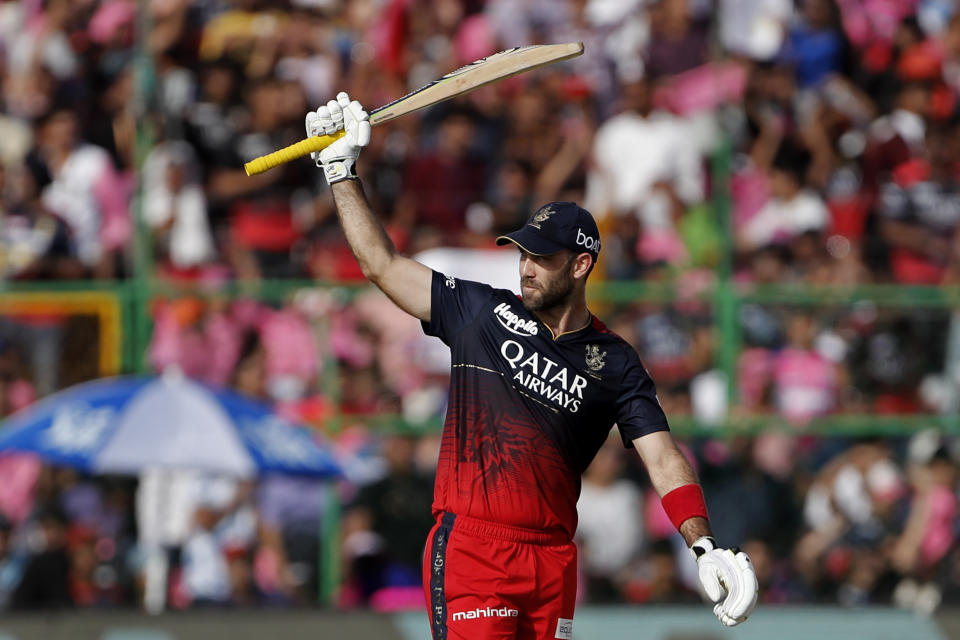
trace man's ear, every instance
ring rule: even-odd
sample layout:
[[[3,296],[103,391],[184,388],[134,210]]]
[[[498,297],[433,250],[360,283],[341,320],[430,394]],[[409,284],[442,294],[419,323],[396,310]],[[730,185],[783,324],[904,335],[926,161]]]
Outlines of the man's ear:
[[[590,273],[594,260],[591,254],[585,252],[577,255],[576,256],[573,262],[573,271],[572,275],[576,278],[585,278]]]

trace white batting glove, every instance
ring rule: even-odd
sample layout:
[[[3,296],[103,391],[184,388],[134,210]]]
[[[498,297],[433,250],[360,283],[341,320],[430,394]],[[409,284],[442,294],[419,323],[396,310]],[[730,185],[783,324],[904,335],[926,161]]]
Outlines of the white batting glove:
[[[746,620],[756,605],[758,594],[758,584],[752,563],[747,555],[737,548],[727,549],[719,548],[714,538],[705,536],[694,542],[690,549],[698,564],[699,579],[706,594],[715,604],[714,613],[725,626],[735,626]]]
[[[306,114],[305,125],[308,136],[332,135],[341,130],[345,130],[345,135],[320,152],[312,152],[311,156],[318,167],[322,167],[328,184],[332,184],[347,179],[356,178],[355,163],[361,149],[369,143],[371,131],[368,115],[358,101],[351,101],[347,93],[341,91],[335,100],[329,101],[326,105]]]

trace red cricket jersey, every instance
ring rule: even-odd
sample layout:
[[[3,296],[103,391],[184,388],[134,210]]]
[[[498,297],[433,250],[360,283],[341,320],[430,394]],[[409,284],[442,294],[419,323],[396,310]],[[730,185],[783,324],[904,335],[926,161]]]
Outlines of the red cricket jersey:
[[[669,428],[654,387],[634,348],[594,318],[587,327],[555,337],[511,292],[433,272],[430,322],[423,325],[425,333],[439,337],[451,348],[452,364],[449,398],[436,477],[433,508],[435,518],[445,511],[510,526],[562,532],[571,539],[576,528],[581,476],[616,423],[626,447],[632,447],[632,439]]]

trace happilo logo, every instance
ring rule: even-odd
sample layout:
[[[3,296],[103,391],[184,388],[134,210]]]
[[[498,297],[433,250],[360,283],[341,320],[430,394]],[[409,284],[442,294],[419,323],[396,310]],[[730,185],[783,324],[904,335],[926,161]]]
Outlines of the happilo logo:
[[[601,243],[600,239],[589,236],[584,233],[581,228],[577,229],[576,243],[578,246],[582,246],[588,251],[596,253],[599,253],[601,247]]]
[[[532,336],[537,335],[538,331],[537,321],[530,319],[525,320],[514,313],[509,304],[505,303],[500,303],[494,310],[495,315],[500,324],[509,331],[517,335],[526,336]]]
[[[572,640],[573,636],[573,619],[568,619],[558,618],[558,622],[556,632],[554,637],[563,640]]]
[[[479,607],[472,610],[452,612],[452,621],[494,617],[518,617],[520,612],[516,609],[505,607],[496,608],[490,606],[483,608]]]

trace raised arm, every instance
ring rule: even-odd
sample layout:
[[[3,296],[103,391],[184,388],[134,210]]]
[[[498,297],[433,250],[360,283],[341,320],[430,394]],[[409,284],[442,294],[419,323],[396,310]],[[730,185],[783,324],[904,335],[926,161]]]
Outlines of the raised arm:
[[[653,486],[661,498],[665,512],[683,536],[698,564],[698,575],[704,592],[715,603],[714,613],[725,626],[734,626],[746,620],[755,606],[758,593],[758,583],[749,557],[738,548],[721,548],[712,536],[703,495],[696,474],[668,431],[658,431],[634,439],[633,443],[645,464]]]
[[[424,321],[430,321],[431,301],[432,271],[425,266],[400,254],[371,210],[354,169],[355,162],[362,148],[370,141],[370,126],[367,114],[357,101],[351,101],[346,93],[341,92],[334,101],[306,115],[306,127],[308,135],[332,134],[343,128],[347,134],[313,157],[315,162],[322,167],[333,194],[339,220],[350,248],[356,257],[366,278],[379,288],[404,311]]]
[[[359,180],[345,180],[331,186],[339,220],[349,245],[357,259],[366,278],[383,291],[395,304],[408,313],[424,321],[430,321],[432,270],[420,263],[399,254],[380,223],[373,214],[366,200]]]

